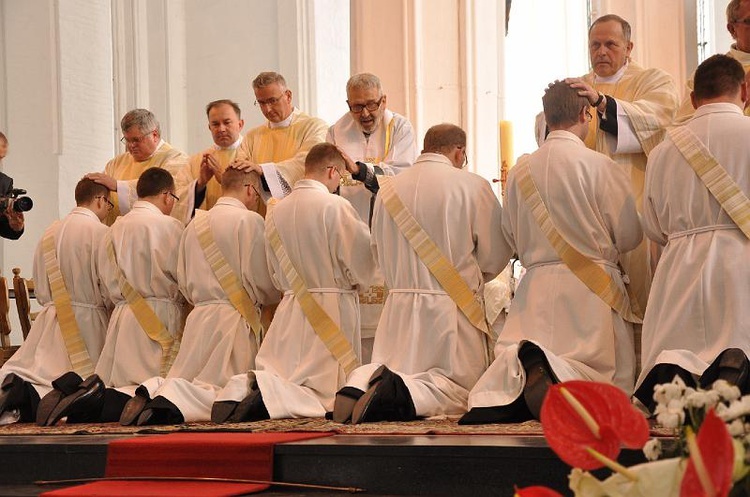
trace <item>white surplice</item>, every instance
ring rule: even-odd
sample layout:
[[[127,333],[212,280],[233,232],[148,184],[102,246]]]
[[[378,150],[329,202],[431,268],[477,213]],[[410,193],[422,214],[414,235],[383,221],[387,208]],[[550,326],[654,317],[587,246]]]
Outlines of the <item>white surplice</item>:
[[[414,403],[417,416],[464,413],[466,408],[468,393],[488,365],[489,347],[485,334],[470,323],[421,261],[386,210],[379,195],[376,202],[372,225],[373,249],[390,290],[376,334],[372,363],[355,370],[347,381],[348,385],[365,391],[373,371],[383,364],[403,378]],[[396,176],[392,181],[395,190],[408,210],[449,260],[472,291],[482,299],[484,283],[498,275],[507,264],[512,253],[501,232],[501,207],[488,182],[480,176],[455,168],[445,155],[425,153],[418,157],[413,166]]]
[[[339,196],[330,194],[323,184],[310,178],[297,181],[292,193],[270,211],[281,240],[291,262],[305,282],[311,295],[337,324],[359,358],[360,350],[360,324],[357,292],[370,284],[375,268],[375,261],[370,249],[370,232],[349,202]],[[266,249],[270,270],[277,287],[285,293],[256,358],[256,369],[248,374],[235,376],[216,399],[241,401],[249,392],[250,383],[255,379],[271,418],[320,417],[333,408],[334,395],[346,380],[343,369],[310,325],[294,294],[276,255],[267,240]],[[266,241],[269,235],[269,221],[266,225]]]
[[[151,398],[162,395],[178,407],[186,422],[210,420],[211,408],[217,393],[233,376],[254,368],[258,346],[254,334],[249,325],[228,299],[205,256],[199,241],[193,220],[187,227],[181,240],[177,270],[181,292],[194,307],[187,318],[180,350],[165,380],[157,376],[143,383]],[[278,302],[279,296],[268,270],[264,242],[264,221],[260,215],[247,209],[239,200],[229,197],[220,197],[208,213],[199,212],[195,215],[209,215],[209,225],[216,245],[258,309],[262,305]]]
[[[645,314],[642,340],[643,368],[639,384],[654,365],[661,363],[675,364],[699,376],[725,348],[737,347],[750,354],[750,242],[736,226],[668,138],[649,155],[644,198],[644,228],[648,237],[665,246],[656,272],[652,289],[652,301]],[[750,170],[747,164],[750,153],[750,119],[743,116],[741,109],[732,103],[717,103],[700,106],[686,126],[695,133],[746,195],[750,195]]]
[[[106,300],[100,287],[97,266],[97,248],[108,229],[90,209],[76,206],[64,219],[54,222],[52,232],[55,238],[58,263],[72,306],[78,327],[92,363],[96,364],[103,346],[109,317]],[[34,321],[28,336],[19,349],[0,369],[0,379],[13,372],[33,385],[41,398],[52,389],[51,382],[63,374],[73,369],[58,322],[56,306],[53,301],[47,276],[41,240],[35,251],[33,271],[36,298],[42,309]]]
[[[541,347],[560,381],[582,379],[612,383],[628,393],[632,392],[635,370],[633,328],[586,286],[562,261],[539,227],[522,195],[516,172],[513,168],[509,174],[502,230],[527,271],[518,286],[502,331],[495,346],[495,360],[472,391],[469,401],[469,408],[508,405],[521,395],[525,381],[525,373],[518,358],[519,343],[523,340],[532,341]],[[625,288],[617,262],[620,254],[638,246],[643,235],[631,190],[627,169],[602,154],[589,150],[579,138],[566,131],[552,131],[539,150],[530,155],[530,172],[553,222],[561,236],[581,253],[598,264],[615,280],[624,294]]]
[[[371,134],[365,135],[356,118],[349,111],[328,129],[326,140],[342,149],[352,160],[366,163],[369,168],[378,168],[377,174],[392,176],[412,165],[417,155],[417,149],[414,131],[409,119],[385,109],[381,123]],[[378,269],[372,288],[367,294],[360,296],[361,326],[363,361],[368,363],[371,356],[374,337],[383,306],[380,296],[385,297],[383,276]],[[349,200],[365,223],[369,223],[371,212],[371,201],[373,194],[360,182],[350,185],[342,185],[340,190],[341,196]]]
[[[148,303],[172,336],[178,336],[184,322],[184,300],[179,290],[177,280],[177,257],[183,226],[177,219],[165,215],[153,204],[139,199],[125,216],[120,217],[110,229],[118,264],[128,282]],[[159,375],[162,356],[162,349],[159,343],[150,339],[141,327],[120,290],[117,267],[112,264],[107,253],[106,237],[99,248],[98,259],[101,280],[115,307],[109,322],[105,344],[95,370],[107,387],[114,387],[128,395],[133,395],[137,386],[148,379]]]

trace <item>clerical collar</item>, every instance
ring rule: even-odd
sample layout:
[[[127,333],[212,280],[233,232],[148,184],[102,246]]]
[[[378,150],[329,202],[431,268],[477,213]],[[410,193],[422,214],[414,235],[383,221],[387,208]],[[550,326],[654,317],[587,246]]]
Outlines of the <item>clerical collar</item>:
[[[595,74],[594,83],[603,83],[605,84],[610,83],[615,83],[619,81],[622,77],[627,69],[630,61],[626,61],[622,68],[619,69],[614,75],[606,77],[601,77]]]
[[[288,127],[290,125],[293,118],[298,109],[295,107],[292,112],[286,119],[282,121],[277,123],[271,122],[269,120],[269,126],[271,129]]]
[[[744,65],[750,65],[750,53],[737,49],[736,44],[732,44],[730,48],[729,55],[737,60]]]
[[[156,148],[152,154],[147,158],[139,162],[143,162],[148,160],[152,158],[165,143],[165,141],[164,140],[160,138],[160,142],[158,143]]]
[[[220,147],[219,145],[215,144],[214,145],[214,149],[217,150],[234,150],[240,147],[241,144],[243,140],[243,137],[240,133],[240,135],[236,141],[231,145],[227,147]]]

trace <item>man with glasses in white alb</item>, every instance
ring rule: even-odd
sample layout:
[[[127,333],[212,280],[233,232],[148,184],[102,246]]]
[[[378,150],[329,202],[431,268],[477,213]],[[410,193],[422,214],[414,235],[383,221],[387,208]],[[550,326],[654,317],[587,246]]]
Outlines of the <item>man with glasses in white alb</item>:
[[[375,197],[378,187],[376,175],[393,176],[413,163],[417,155],[415,136],[411,123],[404,117],[387,109],[387,97],[383,92],[379,78],[373,74],[361,73],[351,77],[346,85],[347,103],[350,110],[328,129],[326,140],[334,144],[345,154],[349,175],[345,174],[340,191],[341,195],[350,201],[364,222],[370,224]],[[384,303],[385,291],[382,275],[378,271],[374,284],[360,296],[363,362],[369,362],[376,329]]]

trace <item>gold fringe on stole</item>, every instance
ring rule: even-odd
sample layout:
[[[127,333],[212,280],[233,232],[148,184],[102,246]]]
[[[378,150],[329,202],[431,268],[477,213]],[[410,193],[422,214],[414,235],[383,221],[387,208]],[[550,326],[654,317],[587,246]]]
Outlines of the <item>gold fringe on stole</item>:
[[[73,370],[84,379],[94,373],[94,367],[79,329],[72,306],[72,302],[60,270],[56,254],[56,244],[51,227],[46,230],[42,242],[42,247],[46,271],[57,315],[58,322]]]
[[[391,181],[391,177],[382,176],[378,179],[380,187],[379,195],[382,195],[384,205],[387,211],[420,259],[469,321],[487,336],[491,350],[497,337],[491,327],[487,324],[485,312],[480,301],[455,268],[408,210],[396,193]]]
[[[750,201],[737,184],[695,134],[685,126],[671,129],[668,133],[670,138],[685,159],[714,197],[748,239],[750,239]]]
[[[579,252],[560,235],[553,223],[530,173],[528,157],[524,157],[519,162],[517,176],[522,195],[537,223],[549,242],[566,265],[578,278],[583,283],[603,301],[619,314],[624,319],[632,323],[642,323],[642,316],[633,297],[624,295],[611,276],[600,266]]]
[[[308,291],[307,286],[291,262],[282,243],[274,222],[274,217],[269,210],[265,221],[269,227],[269,241],[279,261],[286,278],[290,284],[300,306],[315,332],[343,369],[347,376],[360,364],[359,360],[350,343],[339,327]]]
[[[210,228],[208,214],[202,211],[196,211],[194,224],[199,243],[207,260],[227,297],[235,308],[250,326],[255,336],[258,346],[260,346],[263,336],[263,331],[259,314],[254,303],[238,277],[229,265],[216,243]]]
[[[107,252],[110,260],[116,269],[120,290],[139,324],[150,339],[158,343],[162,349],[162,359],[160,369],[160,375],[165,378],[177,353],[171,353],[171,349],[179,349],[174,339],[146,300],[135,290],[125,277],[117,262],[113,241],[110,234],[108,234],[107,247]]]

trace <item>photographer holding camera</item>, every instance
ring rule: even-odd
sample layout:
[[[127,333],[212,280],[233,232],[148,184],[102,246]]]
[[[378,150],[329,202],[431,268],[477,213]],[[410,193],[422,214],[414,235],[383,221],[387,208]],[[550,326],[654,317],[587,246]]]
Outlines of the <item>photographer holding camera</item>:
[[[23,212],[29,210],[33,204],[30,198],[26,197],[16,198],[26,191],[13,188],[13,179],[0,171],[0,237],[15,240],[20,238],[24,231],[24,216]],[[7,154],[8,146],[8,141],[6,136],[0,131],[0,166],[2,166],[2,161]]]

